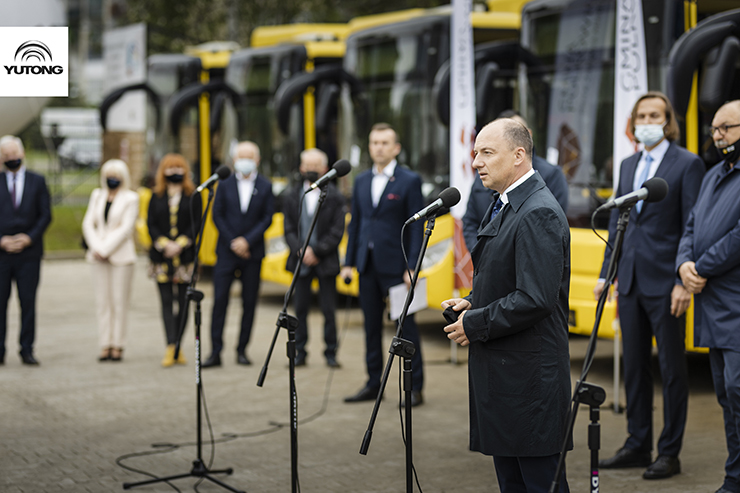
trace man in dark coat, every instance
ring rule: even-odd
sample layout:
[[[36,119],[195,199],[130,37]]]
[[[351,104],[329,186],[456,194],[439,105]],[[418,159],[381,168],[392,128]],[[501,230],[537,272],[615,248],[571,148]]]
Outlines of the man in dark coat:
[[[352,217],[348,229],[348,241],[345,262],[341,275],[345,278],[351,277],[353,265],[359,273],[360,302],[364,317],[364,325],[366,336],[366,359],[368,378],[366,385],[356,394],[346,398],[344,402],[358,402],[376,399],[379,390],[383,365],[382,330],[385,301],[390,287],[404,282],[410,286],[410,280],[402,252],[400,234],[405,221],[423,207],[420,175],[399,165],[396,160],[401,148],[395,130],[386,123],[374,124],[369,137],[369,152],[374,164],[372,169],[358,175],[354,185],[351,210]],[[412,359],[412,405],[422,404],[423,372],[421,350],[418,330],[413,313],[405,319],[402,337],[414,343],[416,351]],[[406,228],[404,243],[411,269],[415,267],[422,243],[423,225],[421,221],[417,221]]]
[[[311,286],[313,279],[317,277],[319,284],[319,300],[324,319],[324,339],[326,346],[324,353],[328,366],[336,368],[340,366],[336,359],[337,341],[335,316],[336,304],[336,277],[340,271],[338,247],[344,233],[345,217],[344,198],[331,181],[325,185],[326,196],[319,212],[318,218],[303,259],[303,264],[300,272],[295,272],[301,251],[318,205],[320,189],[310,191],[310,185],[328,171],[328,158],[323,151],[316,149],[306,149],[301,154],[300,170],[303,180],[284,196],[283,208],[284,216],[284,235],[290,249],[290,253],[285,268],[298,276],[295,286],[294,299],[295,310],[299,325],[296,331],[296,366],[305,366],[307,356],[306,345],[308,338],[307,317],[312,295]]]
[[[493,191],[485,187],[477,175],[471,188],[465,213],[463,217],[463,234],[468,251],[472,251],[475,244],[478,230],[485,213],[492,203]],[[566,213],[568,206],[568,184],[564,174],[558,166],[553,166],[540,156],[532,155],[532,168],[539,173],[553,195]],[[508,110],[501,113],[497,118],[511,118],[521,123],[526,127],[527,123],[516,111]]]
[[[260,275],[262,260],[265,255],[264,233],[271,224],[274,210],[274,198],[270,181],[256,172],[260,157],[259,147],[254,142],[246,141],[238,144],[233,154],[235,174],[220,183],[217,189],[213,206],[213,220],[219,234],[216,250],[217,260],[213,270],[214,300],[211,329],[212,353],[201,367],[206,368],[221,365],[220,353],[223,347],[222,335],[225,322],[231,284],[238,275],[242,285],[242,317],[237,349],[237,363],[243,365],[251,364],[245,352],[250,338],[260,284]]]
[[[15,279],[21,308],[20,349],[20,358],[25,365],[39,365],[33,354],[33,346],[35,338],[35,313],[36,293],[40,277],[40,268],[43,251],[43,235],[51,220],[50,196],[43,176],[27,170],[23,163],[25,155],[22,141],[14,136],[5,136],[0,139],[0,160],[3,164],[5,171],[0,174],[0,365],[4,364],[7,317],[7,305],[11,290],[11,283]]]
[[[644,479],[663,479],[680,472],[679,456],[687,417],[688,389],[688,374],[685,357],[685,312],[692,298],[676,274],[675,261],[678,245],[690,212],[696,200],[705,168],[700,158],[676,144],[680,133],[672,107],[666,96],[658,92],[649,92],[639,98],[633,107],[631,121],[632,131],[645,148],[621,162],[619,183],[616,188],[616,197],[640,189],[647,178],[660,177],[668,182],[668,193],[664,200],[653,203],[639,203],[632,208],[620,255],[617,275],[618,307],[623,343],[624,377],[627,407],[628,437],[623,447],[612,457],[600,461],[600,468],[647,467],[643,474]],[[653,436],[653,392],[652,359],[653,335],[657,342],[659,364],[663,390],[664,426],[657,443],[658,457],[652,462]],[[593,291],[597,300],[601,294],[612,251],[608,246],[605,252],[600,279]],[[613,209],[609,226],[610,245],[614,242],[620,210]]]
[[[489,207],[472,254],[474,267],[473,290],[468,298],[447,300],[441,304],[443,308],[451,307],[460,314],[456,322],[444,328],[450,339],[469,347],[470,427],[470,449],[493,457],[501,492],[547,492],[554,478],[560,450],[566,436],[570,389],[570,372],[567,319],[570,272],[570,234],[565,214],[541,178],[532,168],[532,139],[525,126],[511,119],[500,119],[485,126],[476,139],[474,166],[485,186],[496,191],[496,202]],[[560,481],[560,492],[568,493],[564,471]]]
[[[738,326],[740,319],[740,170],[737,165],[740,154],[740,100],[734,100],[720,107],[712,121],[712,137],[724,160],[707,172],[702,182],[698,198],[689,218],[679,245],[676,267],[685,287],[694,295],[694,334],[696,347],[709,347],[709,356],[716,395],[723,411],[728,452],[724,482],[717,493],[740,493],[740,333]]]

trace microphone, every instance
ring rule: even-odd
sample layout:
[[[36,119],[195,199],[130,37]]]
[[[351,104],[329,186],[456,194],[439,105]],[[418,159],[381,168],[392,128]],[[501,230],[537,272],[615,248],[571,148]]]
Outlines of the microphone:
[[[315,182],[311,184],[307,192],[314,190],[317,188],[322,186],[327,183],[331,180],[337,177],[341,177],[347,175],[351,169],[351,165],[347,159],[341,159],[335,163],[329,171]]]
[[[461,197],[459,190],[454,187],[449,187],[438,194],[438,199],[433,202],[423,209],[415,214],[404,223],[407,225],[420,219],[431,215],[443,208],[449,209],[460,201]]]
[[[599,207],[596,212],[616,208],[621,208],[627,206],[632,206],[643,199],[646,202],[658,202],[664,199],[668,192],[668,185],[666,181],[659,177],[653,177],[645,182],[641,188],[637,190],[609,201]]]
[[[231,175],[231,171],[226,165],[222,165],[216,169],[215,173],[210,176],[206,181],[196,188],[196,192],[200,193],[205,189],[209,187],[218,180],[222,180],[227,178]]]

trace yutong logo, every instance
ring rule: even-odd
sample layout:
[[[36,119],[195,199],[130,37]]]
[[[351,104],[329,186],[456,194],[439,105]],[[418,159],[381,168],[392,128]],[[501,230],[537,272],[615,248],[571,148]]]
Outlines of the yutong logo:
[[[46,44],[36,40],[31,40],[23,43],[19,46],[15,53],[14,61],[22,63],[22,65],[4,65],[8,75],[26,75],[31,74],[35,75],[50,74],[59,74],[63,73],[63,67],[59,65],[52,65],[52,53]],[[27,63],[36,63],[31,66]]]

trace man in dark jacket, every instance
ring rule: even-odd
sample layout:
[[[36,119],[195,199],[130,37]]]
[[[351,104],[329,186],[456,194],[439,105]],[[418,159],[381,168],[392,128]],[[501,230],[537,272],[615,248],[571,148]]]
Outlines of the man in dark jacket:
[[[485,187],[477,175],[471,188],[466,210],[463,219],[463,234],[468,251],[472,251],[476,241],[477,232],[486,211],[492,202],[493,191]],[[532,168],[539,173],[550,191],[567,214],[568,202],[568,185],[565,175],[558,166],[553,166],[544,159],[533,154],[532,159]],[[500,114],[496,119],[510,118],[515,120],[527,127],[526,121],[515,110],[507,110]]]
[[[554,478],[560,450],[566,435],[570,390],[570,373],[567,318],[570,271],[570,234],[565,214],[540,176],[531,167],[533,141],[526,127],[511,119],[500,119],[485,126],[476,139],[473,165],[485,186],[496,191],[496,202],[489,207],[472,253],[474,267],[473,290],[468,298],[447,300],[441,304],[443,308],[451,307],[460,314],[458,320],[444,329],[450,339],[469,348],[470,428],[470,449],[493,457],[501,492],[546,492]],[[569,492],[564,471],[559,480],[561,493]]]
[[[627,158],[621,164],[619,181],[615,195],[620,196],[641,188],[646,179],[661,177],[669,184],[666,199],[653,203],[638,203],[632,208],[620,255],[617,276],[618,306],[623,343],[624,377],[627,407],[628,438],[614,456],[600,461],[600,468],[648,467],[643,474],[644,479],[664,479],[680,472],[679,456],[687,418],[688,378],[685,356],[685,337],[684,314],[692,298],[675,273],[675,260],[679,242],[690,212],[696,200],[705,167],[700,158],[677,144],[680,133],[672,107],[666,96],[658,92],[649,92],[639,98],[632,111],[631,129],[645,149]],[[652,462],[653,436],[653,395],[652,358],[653,336],[656,340],[663,391],[663,406],[664,426],[657,443],[658,457]],[[612,251],[607,246],[600,278],[594,290],[596,300],[601,295]],[[614,242],[620,210],[613,209],[609,227],[610,245]]]
[[[728,452],[724,482],[717,493],[740,493],[740,332],[737,325],[740,320],[740,227],[740,170],[737,165],[740,155],[740,100],[734,100],[720,107],[713,118],[711,130],[715,144],[724,160],[708,171],[703,180],[696,203],[690,215],[679,245],[676,267],[685,287],[694,295],[694,336],[696,347],[709,347],[709,356],[716,395],[723,411]]]
[[[24,365],[39,365],[33,354],[33,346],[35,338],[35,313],[36,293],[40,277],[40,267],[43,250],[43,235],[51,220],[50,198],[44,177],[26,169],[23,162],[25,156],[22,141],[14,136],[5,136],[0,139],[0,161],[4,166],[4,172],[0,174],[0,365],[4,364],[7,315],[7,303],[10,295],[12,279],[16,283],[21,309],[20,356]]]
[[[220,353],[223,347],[222,336],[225,322],[231,284],[238,276],[242,285],[242,314],[241,327],[237,347],[237,363],[243,365],[252,364],[245,352],[250,338],[260,284],[260,270],[265,253],[264,234],[271,223],[274,210],[274,198],[270,181],[257,173],[260,157],[259,147],[254,142],[246,141],[236,145],[233,157],[235,174],[218,184],[213,207],[213,220],[219,234],[216,250],[217,261],[213,271],[214,300],[211,329],[212,353],[202,365],[203,369],[221,365]]]
[[[284,235],[290,249],[290,253],[285,268],[298,276],[295,286],[294,299],[295,310],[299,325],[296,331],[296,366],[305,366],[307,357],[306,344],[308,339],[307,318],[312,294],[311,285],[314,278],[319,280],[319,300],[324,319],[324,339],[326,346],[324,353],[328,366],[336,368],[340,366],[336,359],[337,343],[335,316],[336,294],[336,277],[340,271],[338,247],[344,232],[345,217],[344,198],[331,181],[325,185],[326,197],[320,209],[316,225],[303,258],[303,264],[299,272],[295,272],[301,251],[318,205],[320,189],[310,191],[310,185],[328,171],[328,158],[323,151],[316,149],[306,149],[301,154],[300,170],[303,180],[284,196]]]

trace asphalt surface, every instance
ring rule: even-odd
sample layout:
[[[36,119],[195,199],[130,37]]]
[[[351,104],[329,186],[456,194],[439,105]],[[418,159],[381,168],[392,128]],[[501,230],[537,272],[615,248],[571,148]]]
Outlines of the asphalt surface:
[[[116,462],[158,476],[190,473],[197,451],[193,316],[182,344],[189,364],[165,369],[160,366],[165,344],[158,295],[154,282],[147,278],[144,258],[137,263],[124,361],[99,363],[90,267],[79,259],[44,260],[38,297],[36,355],[41,367],[23,366],[17,356],[19,313],[15,294],[11,295],[6,361],[0,368],[0,492],[121,492],[124,483],[145,480],[148,476],[121,468]],[[340,298],[338,320],[341,329],[340,370],[328,370],[323,360],[319,310],[311,312],[308,366],[297,369],[298,415],[298,476],[302,492],[406,492],[405,452],[398,410],[398,362],[394,366],[366,456],[358,453],[370,419],[373,403],[345,404],[342,398],[359,390],[365,381],[362,316],[355,299]],[[291,459],[286,332],[281,330],[263,388],[256,384],[273,335],[285,288],[269,284],[263,285],[249,353],[253,366],[238,366],[234,360],[240,309],[236,283],[227,318],[223,367],[203,370],[202,381],[216,446],[212,469],[233,468],[233,474],[213,475],[235,489],[253,492],[291,492]],[[452,365],[450,344],[443,335],[441,312],[428,310],[419,315],[425,361],[425,403],[413,412],[414,465],[423,492],[498,492],[491,458],[468,451],[468,409],[466,349],[457,350],[458,363]],[[721,485],[726,454],[721,410],[715,399],[706,356],[690,356],[691,387],[688,424],[681,458],[682,473],[670,479],[650,482],[641,478],[642,469],[601,471],[601,492],[713,492]],[[582,405],[575,426],[575,449],[568,455],[567,468],[571,492],[590,492],[590,453],[587,446],[588,408]],[[602,409],[600,424],[602,457],[610,456],[625,440],[626,419],[609,408]],[[601,341],[589,380],[606,388],[608,406],[613,404],[611,341]],[[197,477],[135,488],[143,492],[193,491],[212,492],[227,490],[207,480],[196,487]],[[209,333],[213,286],[206,279],[198,285],[205,295],[203,302],[203,359],[210,353]],[[571,338],[571,356],[574,382],[581,370],[587,340]],[[204,412],[202,458],[210,465],[212,450]],[[657,431],[662,427],[662,403],[658,391],[655,402]],[[388,345],[395,329],[389,322],[384,343]]]

